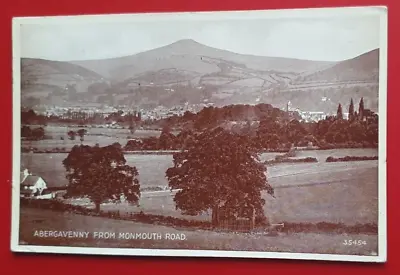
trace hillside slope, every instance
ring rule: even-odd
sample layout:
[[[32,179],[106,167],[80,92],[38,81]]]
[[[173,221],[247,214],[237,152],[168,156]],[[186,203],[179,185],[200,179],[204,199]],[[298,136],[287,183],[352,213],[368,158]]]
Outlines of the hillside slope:
[[[27,106],[39,104],[57,104],[62,101],[74,100],[74,95],[78,93],[85,93],[90,84],[103,81],[103,77],[97,73],[77,65],[66,62],[54,61],[41,59],[23,58],[21,60],[21,93],[23,105]]]
[[[334,113],[339,102],[347,109],[351,98],[357,102],[363,97],[366,108],[378,111],[379,71],[379,48],[350,59],[346,60],[330,65],[323,69],[299,75],[297,78],[289,82],[280,92],[284,92],[285,96],[291,99],[292,104],[299,108],[314,111],[322,111]],[[278,101],[280,100],[278,95]]]
[[[111,78],[121,80],[129,78],[148,71],[156,71],[173,68],[190,72],[195,72],[203,74],[218,72],[218,60],[223,60],[231,65],[249,69],[266,71],[273,70],[283,72],[291,72],[296,73],[308,71],[330,63],[331,62],[320,62],[285,58],[273,57],[264,57],[249,55],[244,55],[231,52],[206,46],[190,39],[185,39],[165,46],[129,56],[118,58],[99,60],[77,61],[70,62],[76,64],[94,71]],[[211,58],[215,62],[210,62]]]
[[[120,105],[137,108],[152,109],[160,105],[169,107],[186,104],[214,103],[217,107],[233,104],[252,104],[267,103],[283,109],[290,100],[294,109],[298,108],[303,111],[321,111],[334,114],[339,103],[346,109],[352,97],[356,103],[363,96],[365,107],[377,112],[378,96],[379,48],[351,59],[340,62],[323,62],[274,57],[264,57],[239,54],[206,46],[191,40],[187,39],[178,41],[169,45],[130,56],[100,60],[61,62],[33,59],[22,59],[22,74],[23,102],[27,105],[36,105],[40,97],[40,103],[55,105],[99,104]]]
[[[379,76],[379,49],[376,49],[358,56],[352,59],[347,60],[333,64],[327,68],[322,70],[301,75],[299,79],[296,80],[299,82],[317,82],[321,83],[325,82],[329,83],[334,82],[350,82],[348,81],[357,82],[370,82],[377,81]]]

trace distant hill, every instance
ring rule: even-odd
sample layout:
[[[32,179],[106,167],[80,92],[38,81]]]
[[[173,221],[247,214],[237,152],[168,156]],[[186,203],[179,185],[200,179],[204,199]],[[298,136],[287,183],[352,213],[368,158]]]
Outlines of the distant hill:
[[[255,103],[249,96],[253,91],[267,89],[284,84],[294,79],[300,74],[332,64],[333,62],[313,61],[275,57],[264,57],[239,54],[206,46],[192,40],[188,39],[178,41],[169,45],[126,57],[100,60],[78,61],[72,61],[71,63],[90,69],[108,78],[112,84],[112,96],[99,98],[110,104],[122,104],[146,106],[150,108],[160,104],[168,106],[178,105],[185,102],[192,104],[197,104],[205,102],[212,102],[218,105],[227,105],[237,103]],[[246,102],[241,101],[244,96]]]
[[[220,63],[225,64],[228,66],[237,67],[241,69],[245,68],[258,71],[268,71],[273,70],[281,72],[289,72],[296,73],[308,71],[330,63],[331,62],[319,62],[286,58],[274,57],[264,57],[239,54],[207,46],[190,39],[185,39],[165,46],[129,56],[117,58],[99,60],[77,61],[70,62],[97,72],[102,75],[113,79],[124,80],[146,72],[156,72],[162,70],[174,68],[181,71],[194,72],[200,74],[209,74],[221,71]]]
[[[275,57],[264,57],[239,54],[206,46],[187,38],[165,46],[129,56],[109,59],[63,62],[29,59],[22,59],[23,91],[23,98],[30,98],[24,102],[35,102],[35,97],[41,96],[43,102],[67,105],[102,104],[121,105],[151,109],[159,105],[170,106],[188,104],[214,103],[216,107],[234,104],[254,104],[267,103],[282,108],[290,101],[293,107],[306,111],[314,111],[335,112],[339,102],[346,108],[352,97],[356,103],[363,96],[366,107],[376,111],[378,103],[377,94],[378,88],[379,48],[351,59],[340,62],[313,61]]]
[[[321,70],[315,72],[311,72],[301,75],[294,83],[298,82],[302,84],[307,82],[312,83],[312,82],[321,83],[346,82],[373,82],[378,80],[379,72],[379,49],[376,49],[369,52],[363,54],[352,59],[347,60],[333,64]]]
[[[300,108],[314,109],[335,112],[338,102],[345,106],[349,105],[351,97],[358,102],[362,96],[366,99],[366,106],[377,112],[378,106],[379,63],[379,48],[350,59],[330,65],[323,69],[302,74],[297,78],[288,83],[283,91],[292,98],[291,102]]]
[[[54,61],[41,59],[21,58],[21,92],[23,105],[50,104],[56,104],[60,101],[69,101],[76,93],[86,93],[89,85],[95,82],[103,81],[103,77],[100,75],[90,70],[77,65],[66,62]]]

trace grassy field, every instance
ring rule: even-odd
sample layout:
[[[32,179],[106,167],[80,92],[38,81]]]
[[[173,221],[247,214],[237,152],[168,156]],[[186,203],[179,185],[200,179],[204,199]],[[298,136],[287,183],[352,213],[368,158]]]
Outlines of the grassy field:
[[[317,157],[321,162],[315,163],[284,163],[268,167],[268,181],[275,189],[276,200],[269,196],[264,195],[266,200],[265,211],[271,222],[341,222],[346,224],[363,223],[376,223],[378,215],[378,164],[376,160],[369,161],[326,163],[325,158],[330,155],[338,156],[353,155],[377,155],[376,150],[350,149],[342,149],[335,151],[330,150],[322,151],[303,151],[298,154]],[[182,215],[175,207],[172,195],[168,191],[164,192],[148,192],[142,193],[139,207],[123,203],[119,204],[102,204],[102,210],[118,210],[124,213],[143,211],[147,213],[202,220],[211,218],[209,214],[194,217]],[[165,170],[172,165],[172,155],[125,155],[128,163],[137,167],[139,171],[141,188],[160,186],[166,186]],[[23,161],[26,166],[36,174],[43,176],[50,186],[61,186],[67,184],[65,177],[65,171],[61,164],[67,154],[24,154]],[[85,204],[90,203],[84,199],[73,203]],[[272,154],[262,156],[268,158],[274,158]]]
[[[35,174],[42,176],[50,186],[55,187],[60,186],[64,186],[68,183],[65,177],[65,169],[61,162],[67,157],[67,153],[22,153],[21,158],[22,166],[27,168]],[[172,155],[137,155],[127,154],[125,157],[129,165],[136,166],[139,172],[139,177],[141,185],[147,187],[160,186],[164,186],[168,183],[165,178],[165,173],[166,169],[172,166]],[[332,165],[325,166],[325,160],[328,156],[343,157],[347,155],[360,156],[377,156],[377,149],[338,149],[334,150],[302,151],[297,152],[298,157],[305,157],[309,156],[316,157],[320,163],[302,164],[280,164],[277,166],[272,166],[268,167],[270,178],[282,174],[287,174],[300,173],[302,169],[306,168],[311,169],[315,168],[315,172],[318,172],[325,167],[329,169]],[[281,153],[263,153],[260,158],[263,161],[272,159]],[[343,165],[350,167],[358,167],[359,163],[353,162],[346,164],[335,164],[340,166]]]
[[[67,153],[34,153],[36,154],[23,153],[21,160],[23,166],[28,168],[33,173],[42,176],[48,184],[48,186],[55,187],[64,186],[69,183],[65,177],[65,169],[62,164],[62,161],[67,157]],[[139,172],[139,176],[140,184],[144,187],[166,186],[167,182],[165,178],[165,172],[172,164],[172,155],[139,155],[127,154],[125,157],[129,165],[136,166]]]
[[[21,208],[20,233],[19,239],[21,244],[64,246],[87,247],[120,248],[181,249],[225,250],[246,251],[259,251],[328,254],[357,255],[376,255],[378,244],[378,238],[374,235],[341,235],[304,233],[286,234],[274,237],[257,234],[242,234],[226,233],[196,230],[191,231],[162,226],[157,226],[125,221],[121,221],[97,217],[83,216],[70,213],[55,213],[48,210],[42,210]],[[94,232],[113,232],[117,236],[121,233],[159,233],[163,236],[161,240],[118,239],[120,238],[101,239],[92,237]],[[73,238],[69,239],[55,238],[42,238],[34,236],[35,230],[89,231],[90,236],[86,239]],[[185,240],[167,240],[163,237],[167,234],[185,234]],[[343,244],[345,240],[364,240],[366,245],[356,246],[348,246]]]
[[[359,167],[351,169],[339,164],[332,165],[328,164],[318,172],[312,167],[304,167],[302,172],[292,174],[289,168],[285,171],[285,167],[270,169],[269,183],[275,188],[275,199],[265,194],[262,196],[267,200],[264,209],[267,216],[273,223],[284,222],[304,222],[309,223],[324,222],[343,223],[347,225],[352,225],[356,223],[377,223],[378,211],[378,186],[376,161],[359,163]],[[108,211],[118,210],[122,213],[128,213],[142,211],[146,213],[200,220],[211,220],[211,213],[193,217],[183,215],[175,209],[172,195],[168,192],[143,193],[140,202],[140,206],[132,206],[126,203],[116,204],[102,204],[102,209]],[[84,205],[89,202],[81,201]]]
[[[83,144],[94,145],[97,143],[101,146],[109,145],[115,142],[119,142],[123,146],[125,146],[128,140],[132,138],[142,138],[154,136],[158,136],[162,133],[157,130],[136,130],[134,134],[131,134],[128,128],[124,129],[118,128],[108,128],[90,127],[86,127],[87,135],[85,135]],[[64,148],[69,149],[76,145],[82,144],[77,136],[76,140],[69,140],[67,134],[70,131],[76,131],[83,128],[82,127],[52,126],[46,126],[44,127],[46,135],[50,136],[52,139],[41,140],[37,141],[22,141],[21,147],[33,147],[42,150],[46,150],[56,148]]]

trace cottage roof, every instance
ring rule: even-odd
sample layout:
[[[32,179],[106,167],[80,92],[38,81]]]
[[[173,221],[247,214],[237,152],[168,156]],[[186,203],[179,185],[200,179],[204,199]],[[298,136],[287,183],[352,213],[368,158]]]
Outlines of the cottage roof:
[[[34,186],[36,183],[41,177],[32,175],[28,175],[23,182],[21,182],[22,185],[27,186]]]

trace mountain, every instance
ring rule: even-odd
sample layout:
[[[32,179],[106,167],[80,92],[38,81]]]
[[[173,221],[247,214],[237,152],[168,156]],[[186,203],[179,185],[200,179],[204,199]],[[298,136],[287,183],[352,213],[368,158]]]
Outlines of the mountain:
[[[285,107],[290,100],[292,107],[305,111],[335,112],[339,102],[346,109],[351,97],[356,102],[363,96],[366,107],[376,111],[378,102],[377,98],[379,61],[379,48],[348,60],[337,62],[314,61],[275,57],[268,57],[239,54],[206,46],[188,39],[178,41],[169,45],[133,55],[110,59],[61,62],[27,59],[21,61],[25,64],[22,69],[24,96],[41,95],[46,96],[48,102],[56,104],[73,105],[98,104],[121,105],[151,109],[160,105],[170,107],[187,103],[192,104],[213,103],[217,106],[224,106],[232,104],[247,104],[268,103],[280,108]]]
[[[218,105],[227,105],[235,103],[251,103],[255,101],[248,97],[251,92],[270,88],[281,85],[296,78],[300,74],[333,64],[332,62],[314,61],[275,57],[267,57],[239,54],[206,46],[190,39],[178,41],[169,45],[133,55],[124,57],[100,60],[70,61],[72,63],[97,72],[108,78],[111,82],[112,95],[101,97],[100,100],[112,104],[122,104],[146,106],[151,108],[160,104],[167,106],[178,105],[185,102],[196,104],[204,102],[212,102]]]
[[[268,71],[272,70],[281,72],[296,73],[308,71],[330,63],[331,62],[321,62],[275,57],[264,57],[239,54],[203,45],[191,39],[184,39],[162,47],[143,52],[130,56],[100,60],[72,61],[71,63],[76,64],[97,72],[102,75],[113,79],[124,80],[143,73],[150,72],[155,72],[173,68],[179,71],[185,71],[200,74],[208,74],[218,72],[222,69],[218,66],[221,62],[230,66],[258,71]]]
[[[23,58],[21,60],[21,89],[22,103],[24,106],[28,106],[42,104],[58,104],[73,99],[76,94],[81,93],[83,94],[87,92],[88,86],[93,83],[103,81],[103,77],[100,75],[90,70],[77,65],[66,62],[54,61],[41,59]]]
[[[372,82],[378,80],[379,72],[379,49],[376,49],[358,56],[354,58],[333,64],[322,70],[317,71],[313,72],[309,72],[301,76],[298,80],[298,82],[306,82],[310,83],[314,82],[318,82],[322,83],[327,82],[347,82],[351,81],[356,82],[356,81],[365,82]]]
[[[378,111],[379,57],[379,49],[375,49],[351,59],[345,60],[328,66],[321,70],[313,71],[299,75],[299,77],[289,82],[285,89],[281,89],[280,92],[288,93],[293,95],[291,103],[301,109],[316,110],[324,109],[326,111],[335,112],[338,104],[341,103],[344,107],[348,108],[351,98],[358,102],[363,96],[367,108]],[[313,106],[308,102],[311,98]]]

